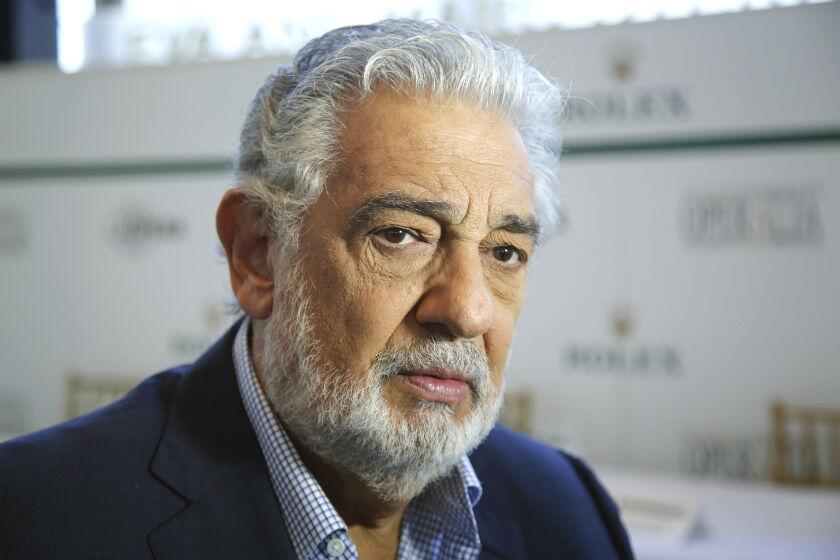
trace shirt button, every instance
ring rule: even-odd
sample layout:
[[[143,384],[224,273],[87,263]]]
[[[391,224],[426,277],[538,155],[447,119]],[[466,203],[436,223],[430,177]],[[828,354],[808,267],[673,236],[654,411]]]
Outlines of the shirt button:
[[[332,557],[338,557],[342,555],[345,551],[346,547],[343,541],[337,538],[333,538],[328,542],[327,547],[327,553]]]

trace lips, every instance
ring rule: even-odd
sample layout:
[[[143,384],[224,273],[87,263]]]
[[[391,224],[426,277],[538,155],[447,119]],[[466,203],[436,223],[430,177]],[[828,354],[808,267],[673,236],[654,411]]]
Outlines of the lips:
[[[456,406],[465,400],[470,391],[469,382],[469,376],[465,373],[447,369],[430,367],[404,372],[400,376],[416,395],[424,400],[443,403]]]

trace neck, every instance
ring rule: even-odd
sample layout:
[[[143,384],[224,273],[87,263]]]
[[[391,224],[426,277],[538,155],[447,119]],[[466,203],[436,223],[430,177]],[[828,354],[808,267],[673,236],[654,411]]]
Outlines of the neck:
[[[320,485],[326,495],[348,527],[348,534],[353,541],[362,560],[391,560],[395,558],[398,550],[401,523],[408,501],[390,501],[384,500],[371,491],[359,478],[330,464],[298,442],[291,433],[287,431],[303,461]]]
[[[305,464],[316,479],[335,508],[349,526],[357,525],[370,529],[386,528],[395,524],[397,528],[409,501],[392,501],[384,500],[369,489],[364,482],[354,475],[326,461],[303,445],[287,430],[290,437]]]

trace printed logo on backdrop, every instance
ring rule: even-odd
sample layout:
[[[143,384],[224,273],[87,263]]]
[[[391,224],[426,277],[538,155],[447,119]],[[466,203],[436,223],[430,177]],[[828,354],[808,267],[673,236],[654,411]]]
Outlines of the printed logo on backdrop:
[[[0,256],[15,256],[24,253],[29,245],[30,233],[27,216],[21,208],[10,206],[0,207]]]
[[[669,377],[678,375],[682,370],[682,361],[678,352],[673,346],[666,344],[635,344],[600,342],[570,343],[561,350],[561,362],[565,370],[574,373],[620,376],[656,376]]]
[[[144,205],[138,202],[130,202],[121,207],[112,220],[107,232],[111,242],[119,251],[128,256],[137,256],[145,253],[153,247],[166,243],[182,240],[185,236],[188,228],[186,219],[178,216],[154,212]]]
[[[638,42],[620,41],[611,45],[605,56],[605,72],[616,85],[600,90],[586,90],[582,92],[575,92],[569,99],[567,113],[567,124],[572,125],[587,126],[660,123],[687,119],[692,114],[689,87],[679,84],[638,84],[634,83],[639,73],[643,57]]]
[[[690,434],[683,443],[681,470],[691,475],[711,478],[749,480],[769,478],[770,452],[770,438],[764,434],[742,435]]]
[[[682,205],[682,236],[687,246],[696,247],[723,248],[743,246],[802,247],[819,246],[823,242],[824,231],[821,213],[821,189],[809,186],[769,186],[764,188],[733,192],[699,192],[686,195]]]
[[[193,361],[215,343],[222,330],[229,323],[230,318],[221,304],[206,304],[200,311],[200,325],[197,330],[176,332],[169,336],[167,346],[172,359],[183,361]]]
[[[612,79],[619,83],[630,83],[636,76],[641,60],[641,49],[637,41],[618,41],[609,46],[607,57],[608,65],[608,72]]]
[[[576,342],[568,344],[561,349],[560,358],[563,369],[568,372],[595,375],[636,377],[641,376],[653,376],[670,377],[678,375],[682,370],[682,359],[676,348],[671,344],[656,342],[634,342],[630,340],[635,332],[636,317],[632,307],[626,304],[621,304],[614,307],[609,314],[608,327],[615,339],[582,343]]]

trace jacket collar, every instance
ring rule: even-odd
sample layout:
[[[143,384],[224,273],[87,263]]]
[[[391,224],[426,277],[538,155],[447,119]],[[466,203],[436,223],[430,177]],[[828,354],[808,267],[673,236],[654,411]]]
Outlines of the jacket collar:
[[[474,510],[482,547],[480,560],[523,558],[527,558],[520,528],[511,514],[511,505],[500,500],[501,494],[493,487],[504,482],[498,480],[498,467],[487,453],[487,440],[493,437],[495,428],[485,441],[470,454],[470,460],[477,475],[482,484],[484,491]]]
[[[149,534],[149,543],[155,557],[160,560],[182,558],[293,558],[294,554],[257,440],[246,414],[236,382],[232,350],[238,322],[184,374],[172,402],[161,439],[150,464],[151,473],[164,485],[183,499],[186,506]]]

